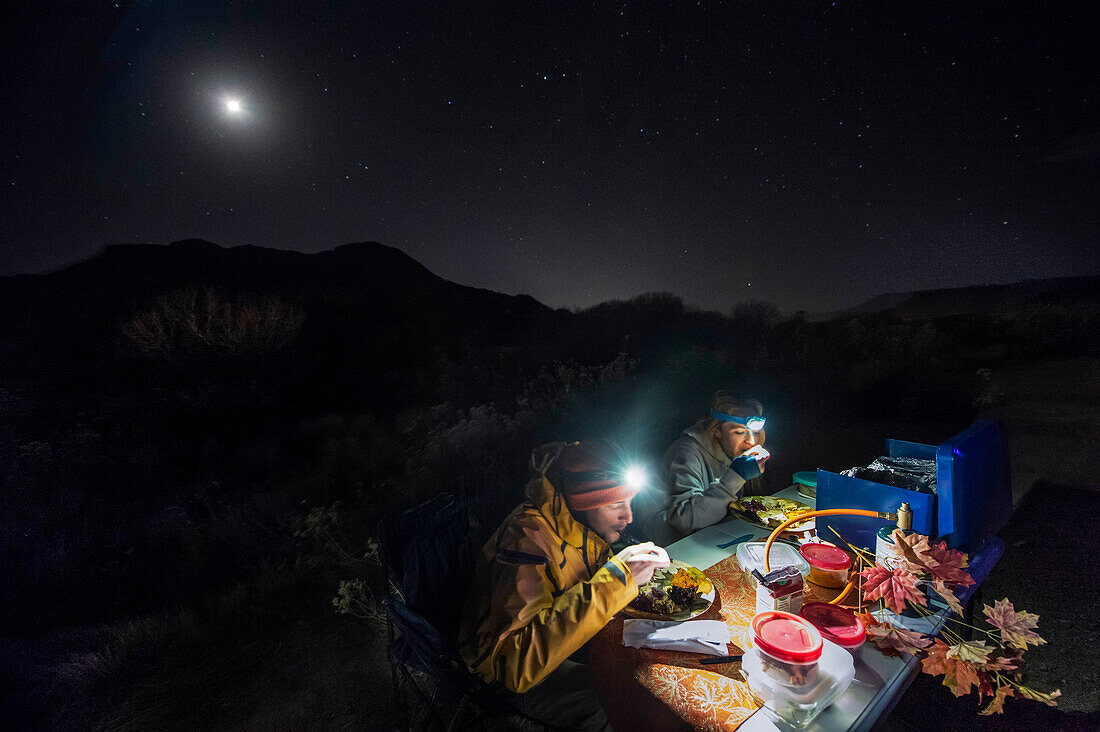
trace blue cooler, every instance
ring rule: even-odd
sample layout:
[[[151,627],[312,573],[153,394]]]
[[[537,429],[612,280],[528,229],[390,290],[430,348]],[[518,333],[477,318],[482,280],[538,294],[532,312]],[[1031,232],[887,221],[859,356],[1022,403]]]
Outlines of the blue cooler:
[[[946,540],[949,547],[973,554],[1000,530],[1012,513],[1012,496],[1006,441],[1003,429],[997,421],[979,421],[960,434],[937,446],[886,439],[885,456],[936,460],[937,494],[931,495],[817,469],[816,509],[853,508],[896,513],[901,503],[908,502],[913,511],[913,531]],[[870,517],[837,515],[817,518],[817,535],[824,541],[840,543],[834,530],[853,545],[874,552],[877,529],[893,522]]]

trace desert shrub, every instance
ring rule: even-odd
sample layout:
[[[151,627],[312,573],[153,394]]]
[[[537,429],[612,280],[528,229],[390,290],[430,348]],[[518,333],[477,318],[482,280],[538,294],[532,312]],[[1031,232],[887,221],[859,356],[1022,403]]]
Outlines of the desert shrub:
[[[565,363],[557,362],[540,370],[537,375],[528,381],[522,392],[516,399],[516,405],[522,410],[544,415],[554,410],[562,408],[572,399],[589,390],[628,378],[637,366],[637,360],[621,352],[616,358],[600,366],[582,366],[571,362]]]
[[[994,318],[993,327],[1001,332],[1010,352],[1015,356],[1094,355],[1100,351],[1100,306],[1093,304],[1068,305],[1055,303],[1037,303]]]
[[[305,319],[304,310],[277,297],[228,299],[213,290],[180,289],[159,297],[151,309],[135,314],[120,324],[122,345],[127,352],[170,360],[186,360],[196,357],[219,355],[238,357],[252,357],[269,355],[285,348],[295,340]]]

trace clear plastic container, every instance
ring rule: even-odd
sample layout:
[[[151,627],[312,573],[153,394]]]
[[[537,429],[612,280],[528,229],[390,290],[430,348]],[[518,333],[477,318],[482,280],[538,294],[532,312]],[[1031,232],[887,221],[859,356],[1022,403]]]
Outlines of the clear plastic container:
[[[802,686],[811,685],[816,681],[818,660],[822,651],[823,640],[820,633],[812,623],[797,615],[781,611],[768,611],[756,614],[752,620],[753,644],[757,652],[762,671],[780,683],[791,686]]]
[[[818,661],[818,671],[815,681],[809,685],[797,686],[783,683],[764,671],[759,649],[747,649],[741,662],[751,690],[763,701],[764,713],[771,718],[779,720],[797,728],[805,727],[844,693],[854,678],[854,662],[851,654],[829,641],[824,641],[821,655]]]
[[[823,638],[855,654],[865,641],[866,633],[864,622],[849,609],[836,605],[820,602],[812,602],[804,605],[798,614],[810,621],[820,632]]]
[[[804,578],[810,573],[810,566],[794,547],[788,544],[780,542],[773,542],[769,556],[771,569],[777,569],[784,566],[794,566]],[[739,545],[736,554],[737,562],[754,583],[756,581],[752,574],[752,569],[758,569],[761,574],[767,574],[764,565],[764,548],[767,542],[747,542]]]
[[[801,545],[799,552],[809,566],[809,581],[826,588],[841,588],[846,584],[849,570],[851,565],[851,557],[841,549],[830,544],[814,542]]]

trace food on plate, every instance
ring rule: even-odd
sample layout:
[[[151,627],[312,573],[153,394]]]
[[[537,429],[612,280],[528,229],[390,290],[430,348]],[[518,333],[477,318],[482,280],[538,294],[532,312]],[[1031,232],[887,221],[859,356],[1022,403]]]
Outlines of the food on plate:
[[[730,502],[729,508],[751,522],[769,528],[776,528],[789,519],[813,511],[811,507],[798,501],[770,496],[752,496]],[[813,518],[791,525],[788,529],[792,530],[807,529]]]
[[[713,585],[701,570],[681,562],[674,562],[670,567],[656,570],[651,580],[640,588],[638,596],[630,603],[629,608],[645,613],[660,615],[674,615],[688,611],[700,598],[712,591]]]

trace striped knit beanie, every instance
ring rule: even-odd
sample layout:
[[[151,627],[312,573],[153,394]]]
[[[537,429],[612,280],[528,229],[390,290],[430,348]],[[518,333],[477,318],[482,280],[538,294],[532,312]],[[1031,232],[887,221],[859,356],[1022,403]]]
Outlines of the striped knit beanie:
[[[626,458],[620,450],[605,440],[588,440],[563,445],[557,457],[546,470],[546,477],[562,493],[569,508],[575,511],[586,511],[608,504],[632,498],[642,488],[629,486],[624,475]]]

